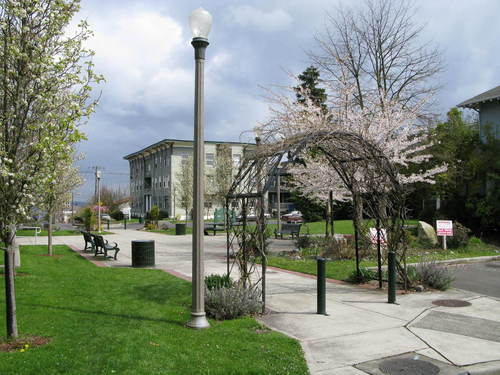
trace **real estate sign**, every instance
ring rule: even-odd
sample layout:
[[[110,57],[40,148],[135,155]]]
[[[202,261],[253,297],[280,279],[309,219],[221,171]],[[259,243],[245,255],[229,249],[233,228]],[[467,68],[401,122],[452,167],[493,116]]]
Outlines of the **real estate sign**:
[[[450,220],[437,220],[436,223],[437,235],[440,236],[453,236],[453,222]]]

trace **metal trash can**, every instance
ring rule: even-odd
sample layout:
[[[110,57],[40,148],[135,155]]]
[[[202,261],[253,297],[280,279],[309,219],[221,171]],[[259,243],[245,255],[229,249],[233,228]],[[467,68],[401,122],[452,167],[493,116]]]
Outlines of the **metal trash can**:
[[[133,240],[132,243],[132,267],[150,267],[155,266],[155,244],[154,240]]]
[[[186,224],[184,223],[177,223],[175,227],[175,234],[178,235],[185,235],[186,233]]]

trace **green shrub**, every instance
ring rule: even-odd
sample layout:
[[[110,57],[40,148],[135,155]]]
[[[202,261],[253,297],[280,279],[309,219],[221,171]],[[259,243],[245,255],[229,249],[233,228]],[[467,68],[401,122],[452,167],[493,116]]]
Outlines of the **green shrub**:
[[[154,230],[158,229],[158,226],[154,223],[156,222],[150,221],[146,221],[145,225],[145,229],[148,230]]]
[[[299,249],[305,249],[313,247],[314,243],[314,238],[308,235],[301,235],[303,236],[298,236],[296,240],[295,241],[295,246]]]
[[[347,281],[352,283],[359,284],[369,282],[369,281],[377,278],[377,273],[374,271],[362,267],[360,270],[359,275],[356,270],[353,270],[351,274],[347,279]]]
[[[469,236],[470,230],[458,222],[453,222],[453,236],[447,238],[447,248],[453,248],[466,247],[469,242]]]
[[[454,279],[452,272],[447,268],[440,266],[434,261],[430,261],[428,262],[422,262],[417,265],[417,271],[420,276],[421,281],[424,285],[440,290],[447,290],[451,285]]]
[[[226,287],[210,289],[206,288],[205,293],[205,309],[208,316],[220,320],[232,319],[249,315],[254,315],[260,312],[262,308],[262,303],[260,299],[261,295],[260,291],[255,288],[244,288],[239,285],[235,285],[228,288]]]
[[[124,215],[122,211],[117,209],[117,210],[112,211],[110,214],[111,217],[116,220],[121,221],[124,219]]]
[[[86,207],[82,212],[81,218],[82,216],[83,220],[83,221],[86,231],[91,231],[95,229],[97,220],[96,216],[90,207]]]
[[[420,283],[422,278],[417,267],[413,266],[408,266],[406,270],[407,274],[408,281],[410,282],[410,285],[414,285]]]
[[[335,259],[355,259],[355,250],[354,235],[345,235],[341,238],[335,237],[328,237],[323,240],[322,249],[323,249],[322,254],[323,257]],[[360,257],[364,257],[367,253],[360,245]]]
[[[481,239],[474,236],[471,236],[469,240],[469,244],[475,244],[479,245],[483,244],[483,241]]]
[[[229,288],[233,286],[233,280],[226,274],[220,275],[216,274],[212,274],[205,277],[205,286],[210,290],[224,288]]]

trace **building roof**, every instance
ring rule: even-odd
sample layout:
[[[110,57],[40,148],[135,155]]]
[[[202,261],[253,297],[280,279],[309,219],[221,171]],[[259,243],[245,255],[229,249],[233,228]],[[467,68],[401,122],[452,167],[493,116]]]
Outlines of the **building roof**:
[[[147,152],[152,151],[166,145],[171,144],[176,144],[174,143],[181,144],[183,143],[188,144],[193,144],[193,140],[169,139],[164,139],[160,141],[144,148],[136,152],[124,156],[124,160],[128,160]],[[255,146],[255,143],[232,142],[228,141],[211,141],[205,140],[205,144],[229,144],[247,146]]]
[[[458,103],[458,107],[462,107],[474,109],[478,109],[480,104],[488,101],[499,100],[500,100],[500,86],[498,86],[494,88],[478,95],[459,104]]]

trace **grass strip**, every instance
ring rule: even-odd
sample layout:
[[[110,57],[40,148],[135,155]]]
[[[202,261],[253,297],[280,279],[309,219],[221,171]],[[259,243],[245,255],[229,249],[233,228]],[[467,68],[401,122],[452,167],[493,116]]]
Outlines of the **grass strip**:
[[[22,246],[22,272],[28,275],[16,279],[18,321],[21,333],[51,338],[50,344],[14,353],[0,353],[0,374],[11,374],[156,374],[307,374],[308,370],[299,343],[281,334],[264,329],[252,317],[223,322],[211,321],[211,328],[200,331],[186,328],[185,324],[190,317],[191,287],[189,283],[159,270],[96,267],[64,246],[56,245],[57,257],[39,256],[47,253],[46,246]],[[5,309],[4,292],[2,287],[0,298],[0,326],[5,328]]]

